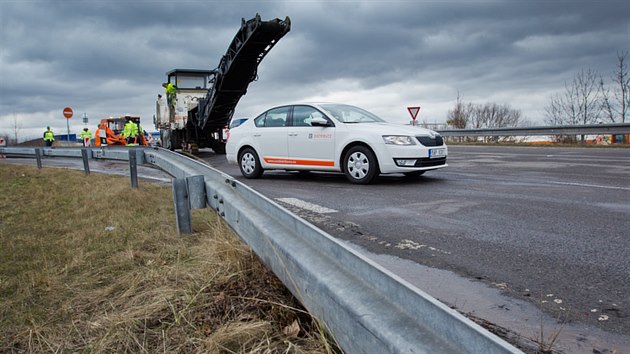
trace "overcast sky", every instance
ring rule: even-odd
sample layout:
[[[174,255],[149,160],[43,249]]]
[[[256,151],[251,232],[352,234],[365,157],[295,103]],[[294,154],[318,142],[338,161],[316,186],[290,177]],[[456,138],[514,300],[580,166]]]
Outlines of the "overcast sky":
[[[563,91],[564,84],[582,69],[597,70],[608,82],[617,65],[617,53],[630,50],[630,0],[581,0],[357,1],[312,1],[104,0],[0,0],[0,133],[12,136],[17,125],[21,139],[41,136],[47,124],[58,134],[66,134],[66,120],[62,114],[63,107],[72,106],[76,115],[69,121],[71,133],[77,133],[84,127],[81,117],[86,112],[92,131],[100,118],[129,114],[141,116],[146,130],[154,130],[152,122],[157,94],[163,92],[166,71],[176,68],[215,69],[240,26],[241,18],[250,19],[258,12],[264,20],[290,16],[292,29],[266,56],[258,70],[259,80],[252,83],[237,107],[235,116],[253,117],[270,106],[296,101],[322,101],[351,103],[370,110],[388,120],[401,122],[409,120],[408,106],[421,106],[419,121],[444,122],[459,93],[465,102],[509,104],[535,124],[541,124],[550,94]]]

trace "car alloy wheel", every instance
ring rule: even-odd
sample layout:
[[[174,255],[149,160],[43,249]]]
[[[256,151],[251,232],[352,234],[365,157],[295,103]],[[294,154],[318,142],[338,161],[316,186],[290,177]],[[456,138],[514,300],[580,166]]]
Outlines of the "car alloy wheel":
[[[242,175],[247,178],[257,178],[261,176],[263,172],[263,170],[259,163],[258,156],[254,150],[250,148],[246,148],[241,154],[239,160],[239,165]]]
[[[345,173],[348,180],[353,183],[360,184],[369,184],[378,173],[378,164],[375,156],[369,148],[362,146],[355,146],[348,151],[344,160],[345,162]]]

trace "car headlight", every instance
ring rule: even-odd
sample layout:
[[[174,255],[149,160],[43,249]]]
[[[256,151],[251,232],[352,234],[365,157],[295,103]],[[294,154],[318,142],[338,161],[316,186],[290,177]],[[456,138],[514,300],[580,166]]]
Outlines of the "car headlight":
[[[400,145],[415,145],[415,144],[412,138],[408,136],[388,135],[384,135],[383,137],[385,144]]]

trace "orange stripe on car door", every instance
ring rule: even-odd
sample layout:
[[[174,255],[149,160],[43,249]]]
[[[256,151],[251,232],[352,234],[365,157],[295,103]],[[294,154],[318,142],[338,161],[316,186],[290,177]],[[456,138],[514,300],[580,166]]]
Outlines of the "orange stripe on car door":
[[[330,166],[330,167],[334,166],[334,161],[320,160],[304,160],[284,158],[264,158],[265,161],[270,164],[279,164],[294,165],[317,166]]]

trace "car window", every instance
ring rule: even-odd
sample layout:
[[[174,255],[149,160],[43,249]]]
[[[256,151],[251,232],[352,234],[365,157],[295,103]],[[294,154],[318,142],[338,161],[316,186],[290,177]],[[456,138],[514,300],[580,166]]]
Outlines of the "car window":
[[[282,127],[286,126],[289,111],[290,107],[289,106],[285,107],[281,107],[270,110],[255,119],[255,125],[258,127]]]
[[[235,128],[243,124],[247,119],[248,118],[238,118],[236,119],[232,119],[229,125],[229,127],[230,129]]]
[[[327,111],[330,115],[334,117],[338,120],[344,123],[361,123],[384,122],[384,120],[372,113],[355,106],[339,104],[322,104],[321,107]]]
[[[311,126],[311,120],[315,117],[325,118],[323,114],[315,108],[308,106],[295,106],[293,110],[292,122],[293,126]]]
[[[265,112],[254,119],[254,123],[256,126],[257,127],[263,127],[265,126],[265,122],[266,112]]]

